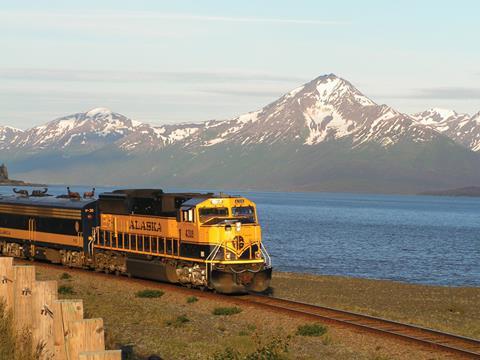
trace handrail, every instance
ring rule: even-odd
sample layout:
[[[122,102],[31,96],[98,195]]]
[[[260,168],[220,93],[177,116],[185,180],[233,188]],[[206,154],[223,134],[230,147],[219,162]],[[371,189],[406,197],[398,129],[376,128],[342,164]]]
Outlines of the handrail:
[[[266,261],[266,265],[269,267],[273,266],[272,265],[271,257],[270,256],[263,243],[264,242],[259,243],[261,244],[260,250],[261,250],[263,256]]]

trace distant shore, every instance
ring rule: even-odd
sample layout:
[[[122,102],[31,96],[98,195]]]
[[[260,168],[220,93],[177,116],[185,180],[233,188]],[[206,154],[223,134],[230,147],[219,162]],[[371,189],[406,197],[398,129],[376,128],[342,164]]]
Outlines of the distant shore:
[[[459,196],[476,197],[480,197],[480,186],[469,186],[471,187],[466,187],[453,189],[434,191],[428,191],[420,193],[419,195],[436,196]]]
[[[336,191],[322,190],[294,189],[272,189],[260,187],[256,188],[247,187],[245,188],[231,188],[222,186],[206,188],[204,187],[179,187],[167,185],[163,186],[156,185],[166,191],[181,192],[215,192],[219,189],[224,192],[231,193],[239,192],[246,193],[252,193],[256,192],[267,193],[316,194],[344,194],[380,196],[384,195],[405,196],[439,196],[462,197],[480,197],[480,186],[473,186],[453,189],[441,190],[431,190],[419,192],[401,192],[393,192],[353,191]],[[0,186],[14,186],[37,187],[60,187],[64,188],[68,184],[57,183],[45,184],[31,183],[18,180],[0,180]],[[152,187],[152,185],[122,184],[104,184],[98,183],[94,186],[98,188],[111,189]],[[90,188],[92,184],[73,183],[68,185],[72,187],[83,187]]]
[[[0,180],[0,186],[15,186],[34,187],[45,187],[49,185],[43,184],[30,183],[19,180]]]

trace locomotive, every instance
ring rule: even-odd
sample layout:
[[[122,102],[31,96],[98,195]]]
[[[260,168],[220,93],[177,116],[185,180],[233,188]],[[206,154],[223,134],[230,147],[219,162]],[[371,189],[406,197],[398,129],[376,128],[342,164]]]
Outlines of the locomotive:
[[[258,220],[256,205],[246,197],[207,193],[166,193],[158,189],[128,189],[102,193],[96,199],[69,192],[68,195],[53,197],[43,192],[37,192],[32,196],[24,192],[14,196],[0,196],[0,254],[26,259],[46,261],[67,266],[181,284],[185,286],[212,290],[222,293],[262,292],[268,289],[272,273],[271,260],[262,242],[260,226]]]

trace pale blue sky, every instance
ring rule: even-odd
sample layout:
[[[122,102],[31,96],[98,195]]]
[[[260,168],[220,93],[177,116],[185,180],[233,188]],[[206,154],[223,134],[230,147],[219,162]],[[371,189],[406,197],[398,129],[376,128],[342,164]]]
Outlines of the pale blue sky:
[[[431,107],[444,107],[471,113],[480,111],[480,3],[476,1],[286,1],[274,0],[252,1],[41,1],[0,1],[0,124],[25,128],[43,123],[56,117],[100,106],[107,107],[137,120],[155,124],[227,118],[259,108],[299,85],[325,73],[334,73],[345,78],[378,103],[386,103],[404,112],[415,112]]]

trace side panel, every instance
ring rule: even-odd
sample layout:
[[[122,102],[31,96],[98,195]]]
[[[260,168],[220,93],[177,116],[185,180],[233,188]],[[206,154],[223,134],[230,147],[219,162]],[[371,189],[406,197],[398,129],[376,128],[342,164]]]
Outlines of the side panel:
[[[101,214],[100,218],[101,222],[100,229],[105,231],[118,232],[149,236],[155,236],[171,238],[178,238],[178,230],[176,218],[154,217],[148,216],[130,215],[132,216],[123,215]]]
[[[82,212],[78,209],[66,209],[30,206],[23,205],[0,204],[0,237],[6,239],[27,243],[33,245],[40,243],[44,246],[50,244],[58,246],[72,247],[79,248],[84,246]]]

